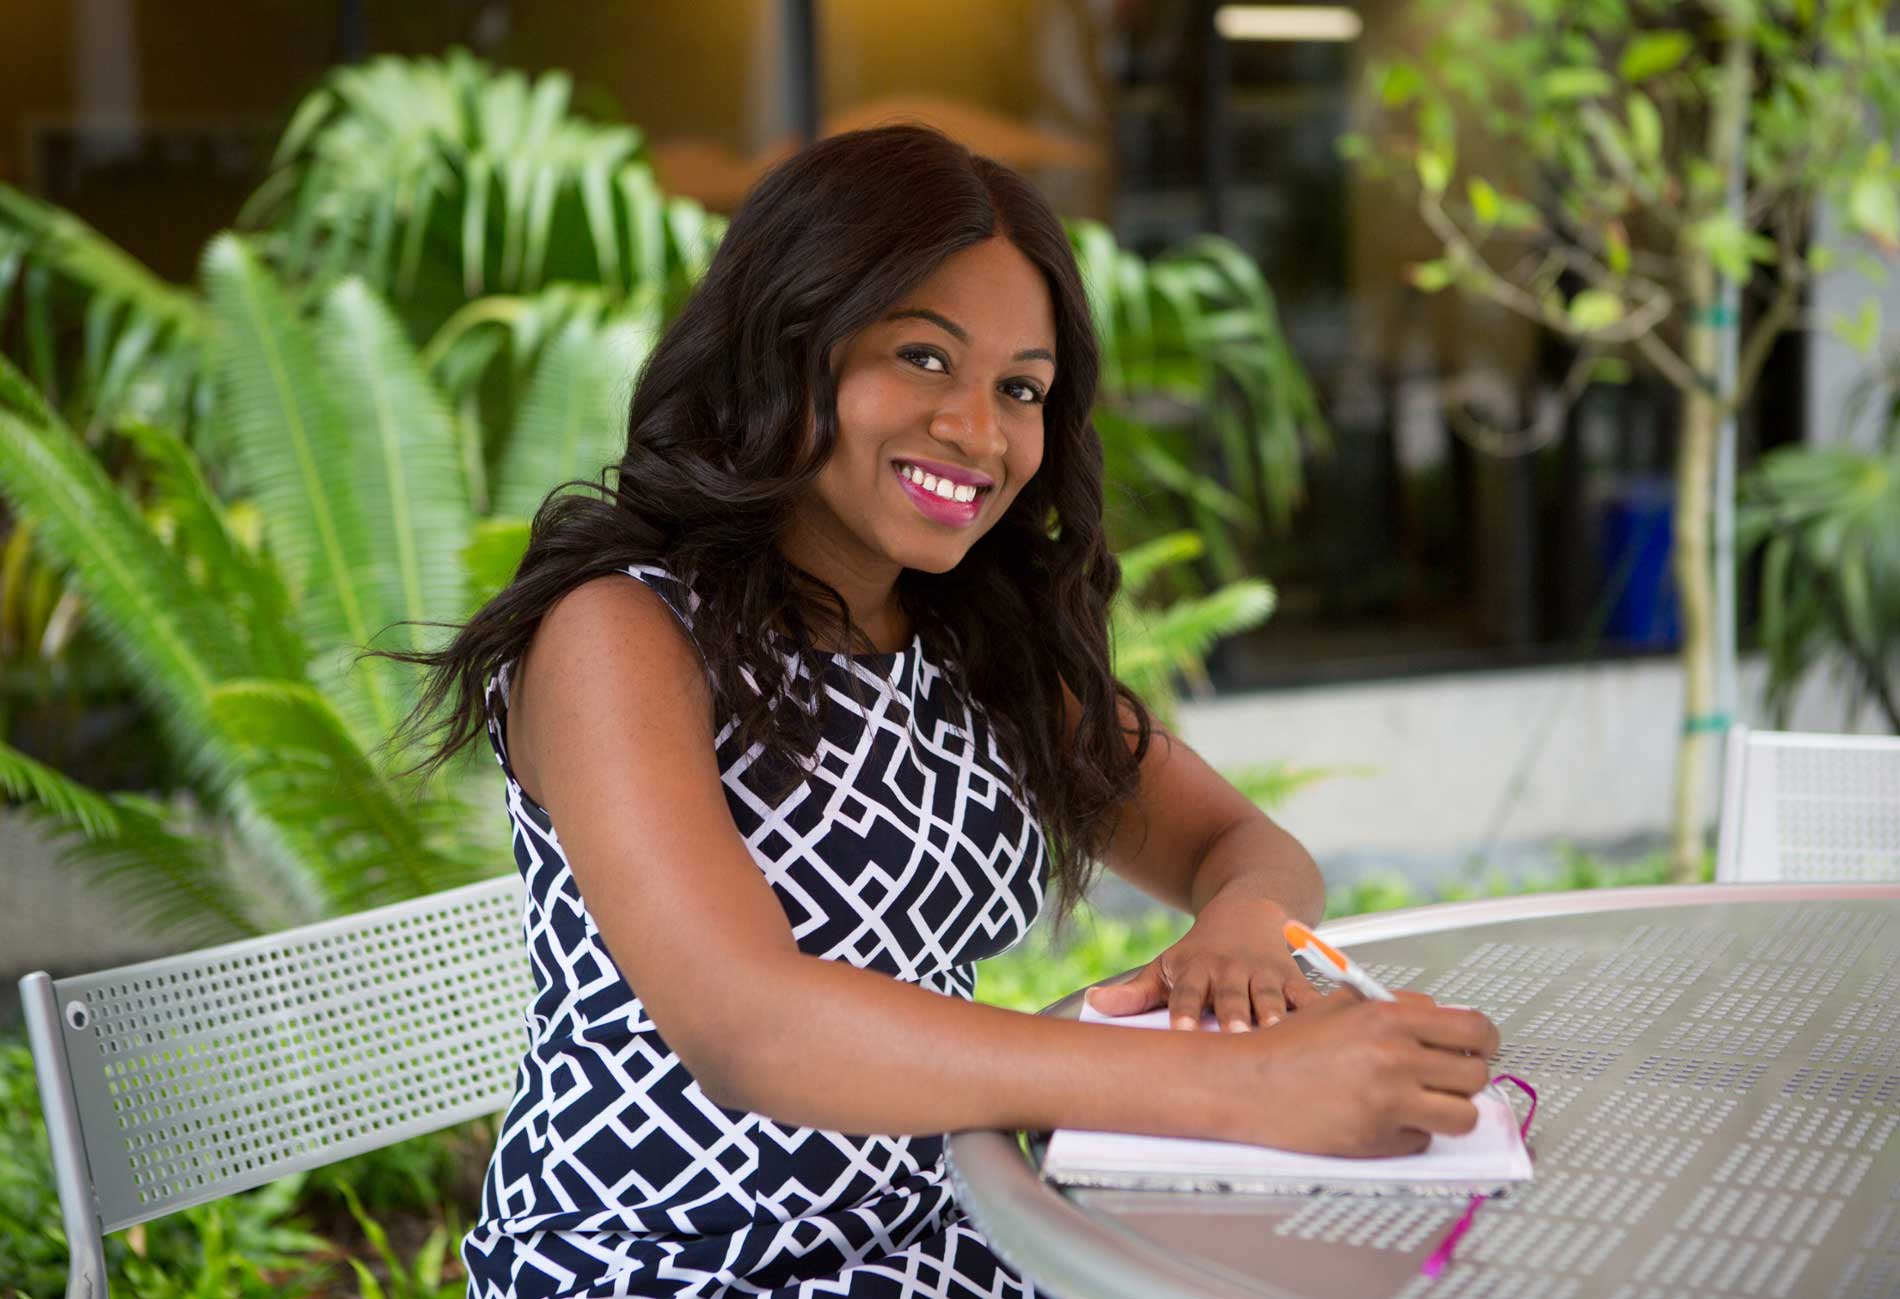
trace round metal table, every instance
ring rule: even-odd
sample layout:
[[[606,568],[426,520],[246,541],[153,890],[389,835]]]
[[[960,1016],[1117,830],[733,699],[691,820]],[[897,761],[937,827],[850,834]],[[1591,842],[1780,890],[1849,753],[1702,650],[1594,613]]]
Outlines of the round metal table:
[[[948,1163],[962,1206],[1004,1259],[1056,1299],[1337,1299],[1434,1296],[1651,1299],[1716,1296],[1871,1299],[1900,1296],[1900,885],[1769,884],[1611,889],[1425,907],[1337,921],[1321,931],[1386,982],[1482,1009],[1497,1022],[1505,1045],[1495,1067],[1526,1077],[1541,1099],[1530,1133],[1535,1180],[1483,1205],[1445,1274],[1430,1280],[1419,1266],[1464,1209],[1461,1202],[1435,1198],[1295,1197],[1065,1189],[1041,1181],[1036,1168],[1047,1136],[981,1131],[952,1134]],[[1044,1013],[1076,1016],[1080,990]]]

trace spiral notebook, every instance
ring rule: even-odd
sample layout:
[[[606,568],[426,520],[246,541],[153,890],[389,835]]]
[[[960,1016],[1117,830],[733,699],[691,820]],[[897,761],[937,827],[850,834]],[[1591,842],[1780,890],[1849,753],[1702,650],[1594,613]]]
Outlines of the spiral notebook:
[[[1470,1134],[1434,1136],[1426,1151],[1381,1159],[1314,1155],[1234,1142],[1072,1129],[1056,1129],[1047,1147],[1041,1170],[1044,1178],[1064,1185],[1128,1189],[1183,1190],[1275,1194],[1393,1194],[1495,1195],[1532,1178],[1531,1161],[1511,1105],[1499,1089],[1488,1088],[1476,1096],[1480,1121]],[[1137,1016],[1103,1016],[1084,1004],[1081,1020],[1170,1031],[1166,1007]],[[1216,1031],[1210,1014],[1203,1020],[1203,1031]]]

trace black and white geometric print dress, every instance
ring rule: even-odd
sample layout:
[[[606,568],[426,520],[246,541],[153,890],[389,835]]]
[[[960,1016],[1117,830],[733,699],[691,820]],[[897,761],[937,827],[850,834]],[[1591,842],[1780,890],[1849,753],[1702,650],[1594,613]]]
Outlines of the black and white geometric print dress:
[[[528,1012],[531,1037],[484,1181],[480,1216],[461,1244],[471,1299],[607,1296],[949,1299],[1027,1299],[1037,1292],[996,1257],[953,1199],[944,1164],[944,1136],[857,1135],[790,1125],[711,1102],[667,1043],[612,960],[574,881],[549,814],[520,788],[503,740],[509,666],[487,681],[487,732],[504,775],[516,863],[527,878],[525,931],[535,990]],[[774,807],[754,788],[730,718],[715,733],[724,794],[748,849],[783,906],[800,949],[968,1000],[974,995],[974,962],[1002,952],[1024,937],[1043,905],[1044,842],[1033,809],[1011,796],[1006,766],[980,713],[970,728],[950,723],[945,679],[917,636],[902,652],[833,656],[825,669],[832,711],[816,769]],[[625,571],[658,591],[690,632],[699,597],[662,565],[641,563]],[[852,675],[876,691],[867,710],[851,701]]]

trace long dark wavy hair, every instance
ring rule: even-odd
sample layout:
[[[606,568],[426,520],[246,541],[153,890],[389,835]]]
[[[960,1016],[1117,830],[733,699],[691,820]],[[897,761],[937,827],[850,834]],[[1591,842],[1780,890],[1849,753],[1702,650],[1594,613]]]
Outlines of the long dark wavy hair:
[[[404,775],[427,774],[484,732],[487,678],[525,651],[542,617],[567,590],[640,562],[662,563],[701,596],[692,627],[719,710],[788,782],[809,770],[829,706],[813,626],[842,629],[845,646],[860,642],[841,593],[780,555],[775,544],[796,500],[827,461],[838,435],[832,349],[880,318],[951,254],[1002,234],[1043,272],[1052,301],[1059,365],[1044,407],[1045,445],[1041,466],[1003,515],[948,573],[903,569],[896,596],[927,643],[947,652],[946,678],[956,699],[980,706],[1043,830],[1058,925],[1092,881],[1120,808],[1135,790],[1152,731],[1148,710],[1111,672],[1107,613],[1122,576],[1103,534],[1102,446],[1090,420],[1100,359],[1082,282],[1063,226],[1042,196],[1017,172],[921,125],[900,124],[829,136],[782,162],[756,184],[732,219],[707,271],[640,371],[615,484],[570,479],[544,499],[514,578],[437,652],[369,651],[431,668],[417,704],[390,744],[456,697],[431,734],[448,733]],[[795,672],[762,631],[776,622],[796,648]],[[1064,681],[1082,703],[1074,739],[1064,736]]]

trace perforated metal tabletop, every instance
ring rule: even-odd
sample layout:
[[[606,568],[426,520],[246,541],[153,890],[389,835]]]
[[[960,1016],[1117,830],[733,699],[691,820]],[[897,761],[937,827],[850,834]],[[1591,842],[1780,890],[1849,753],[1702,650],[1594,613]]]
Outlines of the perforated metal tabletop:
[[[1900,1296],[1900,885],[1778,884],[1606,890],[1424,908],[1343,921],[1323,931],[1385,981],[1486,1010],[1505,1041],[1497,1068],[1526,1077],[1541,1097],[1531,1135],[1535,1181],[1483,1206],[1445,1274],[1429,1280],[1419,1265],[1461,1214],[1463,1203],[1434,1198],[1288,1197],[1058,1189],[1036,1174],[1045,1134],[1030,1134],[1028,1159],[1012,1133],[954,1134],[948,1148],[961,1202],[1003,1256],[1058,1299],[1237,1299],[1260,1296],[1664,1299],[1745,1296],[1773,1299],[1889,1299]],[[1079,993],[1045,1013],[1076,1015]]]

